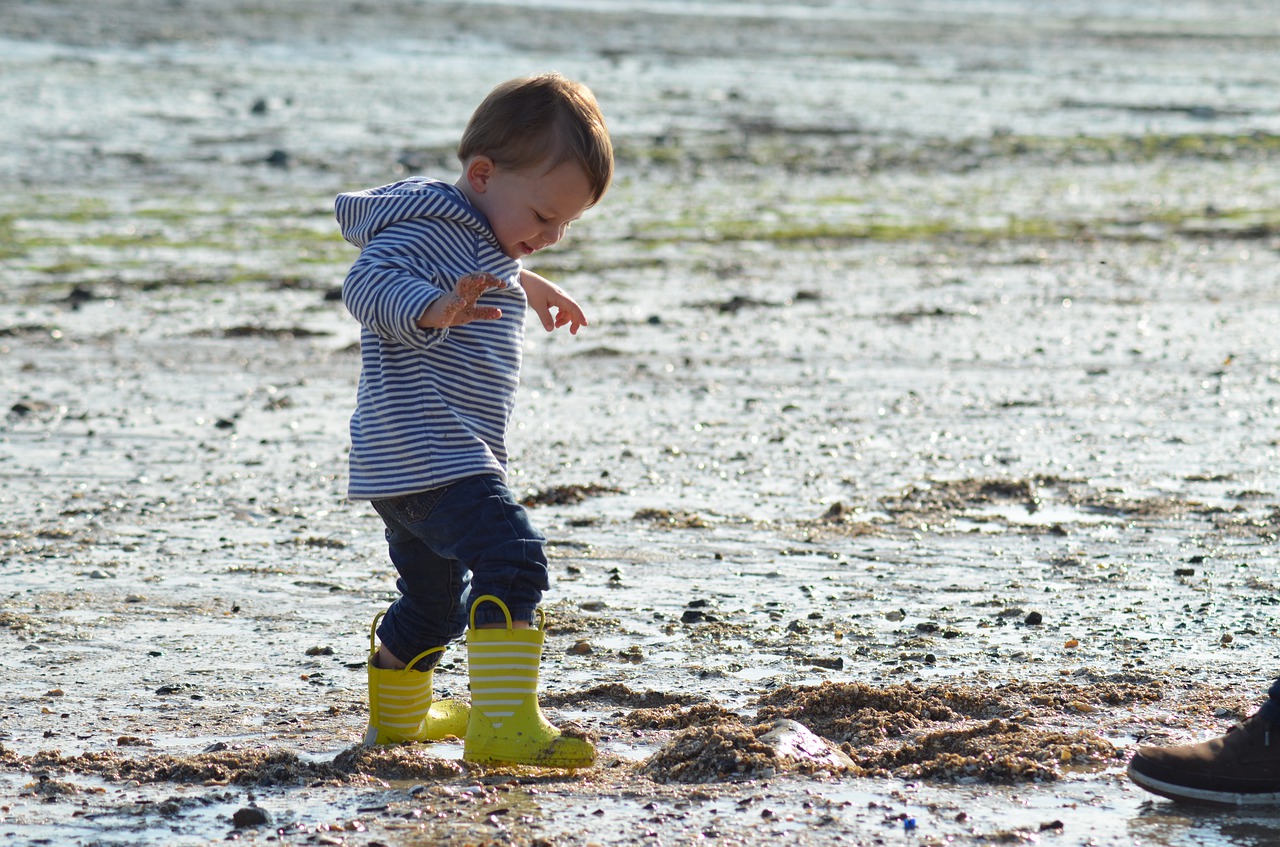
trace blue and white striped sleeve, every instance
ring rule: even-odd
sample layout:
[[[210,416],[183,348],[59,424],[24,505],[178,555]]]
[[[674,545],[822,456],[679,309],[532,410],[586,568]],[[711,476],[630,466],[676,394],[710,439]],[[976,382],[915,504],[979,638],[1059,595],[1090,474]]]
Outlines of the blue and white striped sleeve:
[[[445,292],[432,264],[417,256],[406,255],[394,231],[411,225],[403,224],[378,235],[361,254],[348,273],[342,288],[343,303],[361,326],[383,339],[419,349],[426,349],[438,343],[447,334],[447,330],[419,328],[417,322],[429,306]]]

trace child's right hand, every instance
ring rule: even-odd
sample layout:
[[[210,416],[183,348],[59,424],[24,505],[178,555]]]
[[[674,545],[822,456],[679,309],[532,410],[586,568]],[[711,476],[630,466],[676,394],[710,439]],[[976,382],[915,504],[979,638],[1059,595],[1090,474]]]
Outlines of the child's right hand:
[[[490,273],[476,272],[460,277],[452,293],[446,293],[431,304],[416,323],[421,328],[443,328],[462,325],[478,320],[495,320],[501,317],[502,311],[495,307],[478,307],[475,302],[486,290],[506,288],[505,282]]]

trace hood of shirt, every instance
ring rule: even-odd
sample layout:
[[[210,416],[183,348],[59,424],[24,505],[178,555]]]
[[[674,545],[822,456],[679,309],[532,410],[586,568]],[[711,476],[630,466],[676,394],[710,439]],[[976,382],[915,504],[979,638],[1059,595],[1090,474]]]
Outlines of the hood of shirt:
[[[483,237],[493,240],[492,230],[485,216],[469,202],[458,188],[443,181],[422,177],[412,177],[395,183],[360,191],[340,194],[335,203],[335,212],[343,237],[361,250],[380,232],[393,225],[409,220],[423,218],[445,219],[474,230]]]

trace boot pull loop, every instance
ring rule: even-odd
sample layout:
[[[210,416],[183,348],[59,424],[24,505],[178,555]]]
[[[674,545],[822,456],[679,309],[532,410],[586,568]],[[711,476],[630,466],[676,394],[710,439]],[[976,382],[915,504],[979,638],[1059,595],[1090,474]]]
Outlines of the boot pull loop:
[[[438,646],[422,652],[406,665],[405,670],[412,670],[416,664],[428,656],[435,653],[443,653],[447,649],[443,646]]]
[[[376,614],[370,629],[370,655],[371,659],[377,650],[376,639],[376,631],[380,622],[385,615],[385,611]]]
[[[470,628],[474,630],[476,627],[475,617],[477,608],[482,602],[489,601],[494,603],[499,606],[504,616],[506,623],[506,627],[509,631],[514,628],[511,615],[505,603],[497,597],[492,595],[484,595],[474,600],[470,613]]]

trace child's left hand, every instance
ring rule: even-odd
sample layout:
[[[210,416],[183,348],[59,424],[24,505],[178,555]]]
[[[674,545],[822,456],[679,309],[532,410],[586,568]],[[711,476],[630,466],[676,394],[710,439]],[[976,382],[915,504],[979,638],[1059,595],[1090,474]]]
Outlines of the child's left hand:
[[[525,291],[529,305],[538,316],[545,330],[551,332],[560,327],[568,325],[571,334],[575,335],[580,327],[590,325],[580,305],[559,286],[531,271],[522,268],[520,279],[521,284]]]

